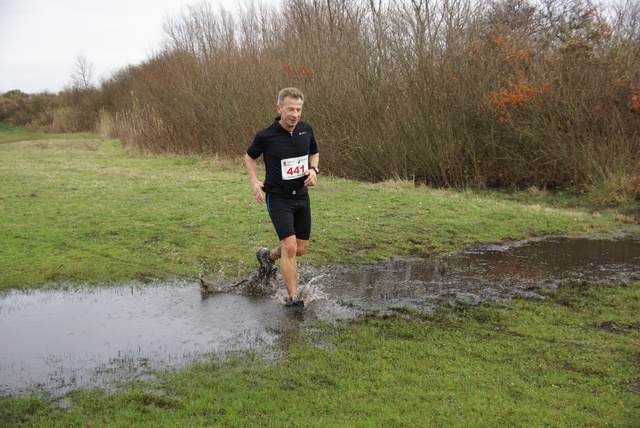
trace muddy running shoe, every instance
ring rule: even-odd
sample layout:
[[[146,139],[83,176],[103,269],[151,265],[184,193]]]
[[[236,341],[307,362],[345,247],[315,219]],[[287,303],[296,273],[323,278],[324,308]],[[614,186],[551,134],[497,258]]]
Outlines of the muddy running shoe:
[[[293,295],[295,296],[290,296],[285,299],[285,306],[289,306],[304,307],[304,301],[300,299],[297,295]]]
[[[262,247],[256,252],[256,256],[259,263],[259,271],[261,275],[267,275],[272,272],[275,268],[274,262],[270,256],[270,251],[266,248]]]

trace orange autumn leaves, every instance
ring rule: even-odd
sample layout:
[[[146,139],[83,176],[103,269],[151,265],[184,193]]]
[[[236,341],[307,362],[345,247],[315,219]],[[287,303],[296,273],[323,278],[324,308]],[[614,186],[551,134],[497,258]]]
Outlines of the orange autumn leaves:
[[[500,117],[499,121],[507,121],[510,117],[510,109],[522,104],[529,102],[541,102],[539,95],[549,90],[549,85],[543,82],[539,82],[539,89],[533,88],[526,82],[524,78],[515,83],[507,80],[507,85],[510,89],[503,90],[493,93],[494,98],[490,101],[494,106],[495,110]]]
[[[298,76],[302,75],[307,80],[312,80],[314,76],[314,72],[310,68],[303,64],[299,68],[294,65],[284,65],[283,68],[284,72],[289,76]]]
[[[493,98],[491,100],[495,111],[499,116],[499,121],[508,121],[510,118],[510,111],[520,105],[526,103],[542,102],[540,95],[549,91],[549,85],[541,81],[537,83],[537,89],[527,83],[525,78],[521,77],[518,82],[513,82],[507,78],[506,84],[509,89],[504,89],[500,91],[492,93]],[[629,105],[629,109],[631,113],[637,113],[640,109],[640,93],[636,93],[631,98]],[[619,84],[614,84],[617,86],[624,86]]]
[[[504,87],[498,91],[491,93],[490,101],[501,121],[508,121],[511,117],[511,111],[519,106],[528,103],[542,102],[541,95],[549,90],[549,85],[541,81],[534,84],[530,83],[523,73],[530,61],[530,56],[525,48],[517,46],[502,33],[491,30],[486,36],[486,40],[474,43],[471,49],[474,54],[484,53],[486,56],[488,50],[497,59],[497,63],[508,75],[519,76],[517,82],[511,77],[505,79]]]
[[[632,103],[630,107],[631,112],[635,112],[639,110],[640,108],[640,93],[632,96]]]
[[[496,65],[503,69],[503,74],[510,77],[503,77],[502,86],[498,91],[490,93],[490,102],[500,122],[506,122],[510,121],[515,110],[525,105],[533,103],[541,103],[545,100],[542,95],[550,90],[550,85],[540,80],[536,81],[535,78],[524,76],[530,64],[530,56],[526,49],[518,46],[502,33],[495,31],[487,32],[485,41],[476,41],[471,48],[471,52],[475,55],[482,54],[486,55],[488,50],[496,59]],[[634,93],[629,101],[629,109],[632,114],[640,111],[640,93],[637,88],[630,86]],[[605,34],[609,34],[606,28],[602,28]],[[616,82],[615,86],[626,86]],[[516,82],[514,76],[518,76]]]

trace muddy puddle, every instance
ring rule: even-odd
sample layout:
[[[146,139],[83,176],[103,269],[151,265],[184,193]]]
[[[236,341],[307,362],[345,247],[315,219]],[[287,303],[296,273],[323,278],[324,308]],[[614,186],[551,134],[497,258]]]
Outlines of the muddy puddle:
[[[424,259],[401,259],[364,267],[301,268],[301,292],[307,303],[303,311],[282,307],[280,295],[285,291],[276,285],[275,292],[254,295],[225,283],[213,284],[216,292],[203,292],[198,280],[122,287],[70,287],[66,290],[13,291],[0,298],[0,394],[22,395],[40,391],[59,396],[72,389],[98,387],[109,389],[121,381],[149,376],[157,369],[180,367],[206,358],[212,354],[262,348],[292,334],[314,320],[335,321],[370,314],[404,313],[408,309],[429,310],[438,304],[471,305],[488,300],[509,299],[515,296],[537,299],[541,289],[554,288],[566,282],[614,282],[624,285],[640,281],[640,236],[611,240],[595,240],[557,237],[503,245],[481,245],[470,250]]]

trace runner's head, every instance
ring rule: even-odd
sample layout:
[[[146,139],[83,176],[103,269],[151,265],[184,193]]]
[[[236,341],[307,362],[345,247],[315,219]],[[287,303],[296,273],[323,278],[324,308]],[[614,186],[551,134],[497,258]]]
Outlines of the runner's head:
[[[278,99],[278,103],[276,106],[276,110],[280,117],[280,122],[281,126],[290,132],[293,132],[297,124],[300,120],[304,98],[303,94],[297,88],[284,88],[279,94]]]
[[[304,104],[304,96],[300,90],[296,88],[292,87],[288,87],[281,90],[278,95],[277,101],[277,105],[282,106],[285,101],[285,98],[289,97],[294,99],[299,100]]]

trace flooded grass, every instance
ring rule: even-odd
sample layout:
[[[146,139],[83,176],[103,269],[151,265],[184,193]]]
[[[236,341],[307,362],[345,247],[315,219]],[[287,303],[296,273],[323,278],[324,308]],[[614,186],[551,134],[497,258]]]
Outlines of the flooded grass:
[[[148,375],[152,370],[180,367],[201,360],[211,353],[220,353],[272,343],[276,336],[264,328],[278,321],[283,315],[269,298],[239,296],[228,294],[218,296],[214,299],[200,294],[196,283],[176,282],[149,286],[86,288],[73,288],[67,291],[43,290],[10,293],[0,301],[0,342],[11,345],[0,348],[0,391],[11,394],[28,393],[41,390],[56,395],[61,395],[73,389],[92,387],[113,387],[116,382]]]
[[[33,397],[7,397],[0,400],[0,420],[4,426],[24,425],[41,427],[66,426],[248,426],[520,426],[535,427],[637,426],[640,405],[638,360],[640,285],[637,281],[625,287],[613,284],[569,286],[545,291],[546,300],[515,299],[509,302],[487,302],[454,314],[436,312],[421,321],[401,316],[365,317],[345,323],[317,323],[305,329],[281,329],[277,332],[287,338],[278,359],[269,358],[264,352],[243,352],[214,357],[186,368],[158,373],[153,380],[140,380],[120,386],[115,392],[80,390],[54,401]]]
[[[501,302],[516,299],[545,300],[550,292],[565,287],[584,287],[605,284],[629,285],[640,281],[640,237],[612,240],[557,237],[500,245],[480,245],[468,250],[424,259],[399,259],[364,267],[301,268],[303,283],[300,293],[307,303],[305,313],[296,315],[281,306],[282,282],[278,276],[262,278],[270,287],[256,287],[257,277],[231,284],[219,278],[196,281],[122,287],[82,288],[71,287],[66,291],[54,290],[13,291],[0,299],[0,343],[11,344],[0,349],[0,388],[5,395],[30,394],[40,390],[57,397],[78,388],[113,388],[116,383],[150,376],[159,370],[179,368],[204,360],[211,355],[255,348],[265,349],[292,334],[297,337],[311,324],[318,322],[336,323],[347,319],[398,314],[408,318],[429,319],[436,313],[447,309],[457,313],[490,301]],[[603,329],[621,329],[618,324],[605,322]]]

